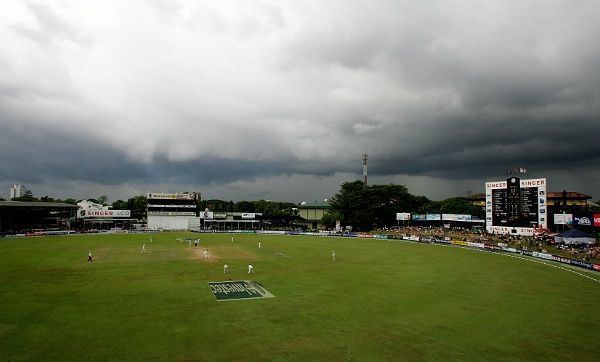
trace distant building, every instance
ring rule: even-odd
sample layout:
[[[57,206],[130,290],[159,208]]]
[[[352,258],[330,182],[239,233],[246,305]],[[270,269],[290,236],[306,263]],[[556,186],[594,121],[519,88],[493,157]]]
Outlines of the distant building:
[[[262,213],[246,212],[215,212],[208,210],[200,211],[199,215],[204,229],[217,230],[260,230]]]
[[[190,229],[194,230],[200,228],[200,219],[198,216],[198,208],[197,203],[200,197],[199,193],[153,193],[149,192],[147,196],[148,203],[147,210],[147,225],[148,229],[161,230],[186,230]]]
[[[24,185],[19,184],[15,184],[11,186],[10,191],[10,195],[9,199],[13,200],[12,199],[24,196],[27,190]]]
[[[331,204],[327,201],[315,201],[310,203],[302,202],[298,207],[298,216],[303,219],[302,224],[311,229],[317,229],[321,227],[321,220],[324,215],[327,211],[331,209]]]
[[[579,192],[571,191],[563,191],[561,192],[547,192],[547,199],[546,201],[548,206],[568,206],[585,207],[589,206],[589,201],[593,198],[590,196]],[[476,194],[465,198],[470,201],[472,205],[477,206],[485,207],[486,198],[485,194]]]

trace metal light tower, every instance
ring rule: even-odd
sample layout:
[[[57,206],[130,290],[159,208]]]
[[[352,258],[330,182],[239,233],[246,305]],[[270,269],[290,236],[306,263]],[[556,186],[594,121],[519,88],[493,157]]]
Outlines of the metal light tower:
[[[367,164],[368,160],[368,155],[366,151],[363,153],[361,157],[362,158],[363,172],[364,187],[368,186],[368,168]]]

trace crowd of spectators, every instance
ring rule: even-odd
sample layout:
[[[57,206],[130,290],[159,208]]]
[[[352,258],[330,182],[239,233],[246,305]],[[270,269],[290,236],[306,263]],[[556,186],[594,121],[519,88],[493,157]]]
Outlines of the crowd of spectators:
[[[458,241],[462,241],[484,243],[502,243],[514,248],[526,250],[559,255],[588,262],[600,263],[600,247],[598,244],[592,245],[576,245],[554,244],[554,237],[547,234],[535,236],[505,235],[496,235],[478,232],[467,228],[457,227],[452,228],[428,226],[405,226],[379,230],[377,232],[410,236],[448,238]]]

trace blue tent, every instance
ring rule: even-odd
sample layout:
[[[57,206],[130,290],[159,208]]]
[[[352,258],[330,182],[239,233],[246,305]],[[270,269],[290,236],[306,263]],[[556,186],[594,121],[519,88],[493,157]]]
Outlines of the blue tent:
[[[570,229],[556,236],[555,237],[555,243],[562,243],[571,245],[586,244],[595,244],[596,241],[594,237],[589,234],[579,230],[575,229]]]

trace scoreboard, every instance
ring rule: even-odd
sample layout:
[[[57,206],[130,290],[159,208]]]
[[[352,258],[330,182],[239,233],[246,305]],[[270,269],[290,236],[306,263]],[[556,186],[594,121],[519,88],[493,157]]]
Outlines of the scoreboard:
[[[516,177],[512,177],[504,181],[486,183],[486,230],[490,233],[499,234],[532,235],[536,228],[547,228],[546,185],[546,178],[522,180]]]

